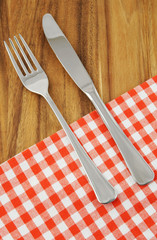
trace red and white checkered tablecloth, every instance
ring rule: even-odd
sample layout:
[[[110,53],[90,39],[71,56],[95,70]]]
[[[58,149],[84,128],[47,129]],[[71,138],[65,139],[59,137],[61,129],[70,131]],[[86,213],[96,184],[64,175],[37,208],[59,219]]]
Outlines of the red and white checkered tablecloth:
[[[63,130],[56,133],[33,146],[9,160],[0,165],[0,235],[3,240],[13,240],[47,239],[65,240],[85,239],[92,240],[96,239],[117,240],[130,240],[134,239],[143,240],[157,239],[157,178],[149,184],[144,186],[137,185],[131,176],[118,149],[98,114],[94,111],[70,125],[72,129],[96,165],[115,188],[119,194],[117,199],[111,203],[104,205],[98,202],[92,189],[86,177],[79,160]],[[107,104],[108,108],[125,133],[155,172],[157,172],[157,76],[156,76],[133,89]]]

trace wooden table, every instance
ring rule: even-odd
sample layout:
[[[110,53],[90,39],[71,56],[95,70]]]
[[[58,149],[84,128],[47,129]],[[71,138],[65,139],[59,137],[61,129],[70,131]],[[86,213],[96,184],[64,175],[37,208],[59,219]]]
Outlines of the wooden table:
[[[69,77],[51,50],[44,35],[42,28],[42,16],[47,12],[51,13],[73,46],[93,80],[96,87],[100,95],[105,103],[111,100],[153,76],[157,74],[157,0],[141,0],[137,1],[131,0],[63,0],[29,0],[25,1],[15,0],[0,0],[0,98],[0,162],[4,161],[60,129],[61,127],[45,100],[41,97],[26,90],[22,85],[12,65],[3,45],[3,39],[8,42],[8,38],[21,33],[24,38],[32,50],[39,62],[48,75],[50,83],[49,91],[56,104],[69,124],[95,109],[93,105]]]

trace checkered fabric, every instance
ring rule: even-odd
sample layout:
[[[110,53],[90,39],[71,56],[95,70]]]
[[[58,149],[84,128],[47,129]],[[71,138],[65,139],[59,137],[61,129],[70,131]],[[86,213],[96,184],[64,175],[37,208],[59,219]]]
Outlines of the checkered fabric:
[[[70,125],[74,132],[96,165],[115,188],[119,194],[117,199],[111,203],[104,205],[98,202],[77,156],[63,130],[61,130],[0,165],[0,235],[3,240],[19,240],[42,239],[49,240],[53,239],[60,240],[70,240],[81,239],[96,240],[104,239],[108,240],[157,239],[157,178],[149,184],[144,186],[140,186],[133,180],[115,143],[96,111],[94,111]],[[133,89],[107,104],[108,108],[120,126],[131,141],[154,171],[156,174],[157,166],[157,77],[156,76]]]

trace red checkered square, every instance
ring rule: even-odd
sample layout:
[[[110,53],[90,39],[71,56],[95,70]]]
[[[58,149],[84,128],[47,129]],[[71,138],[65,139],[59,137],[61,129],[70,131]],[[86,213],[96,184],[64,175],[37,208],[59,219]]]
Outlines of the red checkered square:
[[[73,236],[79,233],[80,231],[78,227],[76,226],[78,225],[74,225],[69,228],[69,229],[71,232]]]
[[[25,213],[20,216],[23,221],[25,224],[30,221],[31,221],[31,217],[30,216],[27,212]]]
[[[39,237],[43,234],[38,230],[40,229],[36,228],[32,230],[31,229],[31,233],[34,239],[40,238]]]
[[[58,134],[56,133],[51,136],[50,137],[54,143],[60,140],[60,138]]]
[[[64,148],[59,149],[59,151],[61,155],[63,158],[69,154],[69,153],[66,147],[62,147]]]
[[[28,149],[26,150],[22,153],[25,159],[30,159],[28,158],[32,157],[32,154],[30,150]]]
[[[13,188],[10,182],[6,182],[2,184],[2,186],[6,193],[7,192],[9,191]]]
[[[16,159],[17,158],[12,157],[14,158],[12,158],[9,160],[8,161],[9,164],[11,168],[13,168],[18,165],[18,163]]]
[[[20,184],[21,184],[27,180],[26,175],[22,172],[18,175],[17,176],[18,181],[19,179]]]
[[[6,224],[6,227],[9,232],[13,232],[16,228],[15,224],[12,222],[8,222],[10,223]]]
[[[36,144],[37,146],[40,151],[44,150],[46,147],[45,143],[42,141]]]

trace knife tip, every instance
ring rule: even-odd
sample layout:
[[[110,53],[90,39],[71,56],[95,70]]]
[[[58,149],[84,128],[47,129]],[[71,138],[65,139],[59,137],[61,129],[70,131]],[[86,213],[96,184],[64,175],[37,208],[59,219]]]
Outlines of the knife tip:
[[[52,15],[49,13],[47,13],[43,15],[42,22],[48,19],[48,18],[52,18]]]
[[[51,14],[49,13],[47,13],[43,15],[42,21],[42,25],[45,25],[47,22],[52,20],[53,18]]]
[[[49,16],[53,16],[49,13],[47,13],[42,16],[44,17]]]
[[[48,39],[50,39],[60,36],[64,36],[63,32],[61,30],[58,25],[55,21],[51,14],[49,13],[47,13],[43,16],[42,21],[42,26],[45,34]]]

